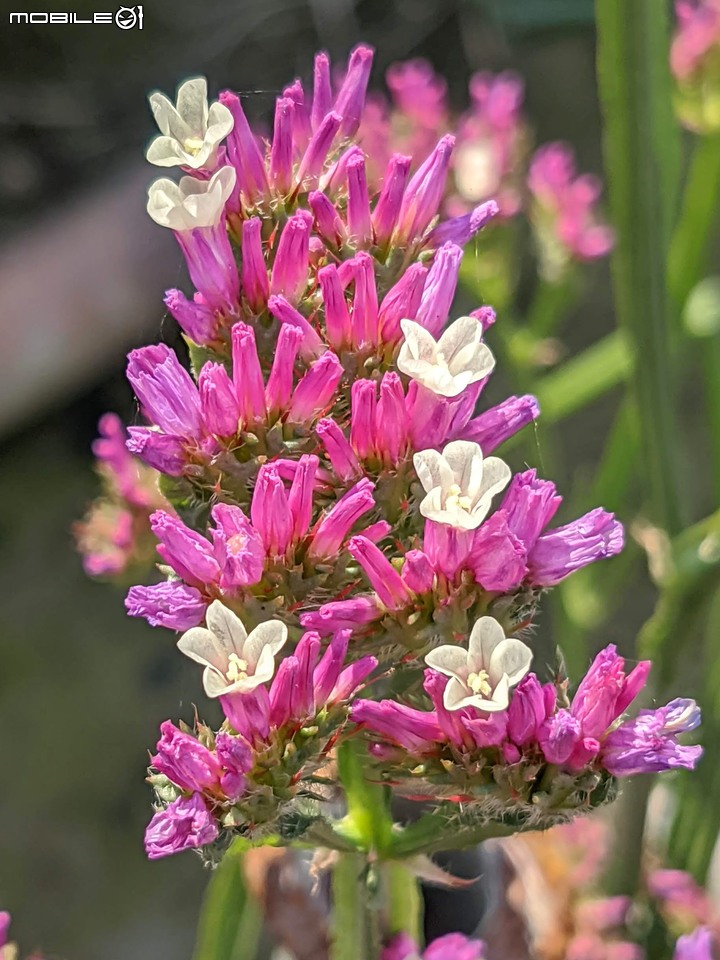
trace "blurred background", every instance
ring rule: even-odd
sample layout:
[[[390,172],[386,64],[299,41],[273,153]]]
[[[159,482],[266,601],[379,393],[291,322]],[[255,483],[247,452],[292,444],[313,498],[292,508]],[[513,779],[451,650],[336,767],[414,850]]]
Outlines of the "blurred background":
[[[161,304],[164,289],[185,284],[180,253],[169,234],[145,215],[145,185],[158,174],[142,158],[154,128],[145,98],[155,88],[170,94],[185,77],[205,73],[212,95],[226,86],[241,92],[247,113],[267,125],[278,92],[296,75],[307,79],[315,50],[325,47],[338,62],[361,39],[378,50],[371,87],[382,88],[384,72],[392,62],[422,55],[448,80],[450,100],[458,112],[467,106],[467,79],[476,70],[514,68],[526,81],[525,111],[536,142],[562,139],[573,143],[579,169],[601,173],[601,128],[596,88],[593,10],[590,0],[241,0],[232,3],[153,0],[145,5],[143,31],[104,26],[4,24],[0,34],[0,127],[4,144],[0,166],[0,429],[1,433],[0,560],[0,719],[3,735],[0,799],[0,906],[14,914],[14,935],[28,948],[41,945],[49,955],[87,960],[120,960],[135,956],[177,960],[189,957],[206,874],[192,855],[151,863],[143,856],[142,836],[151,797],[142,777],[162,719],[191,715],[199,690],[197,672],[175,655],[172,635],[125,617],[122,588],[88,580],[73,546],[72,526],[99,491],[90,451],[100,413],[115,409],[130,424],[138,416],[123,374],[126,351],[137,345],[176,336]],[[625,587],[608,618],[592,608],[593,594],[579,588],[545,605],[539,631],[570,643],[572,666],[583,666],[599,646],[614,641],[632,656],[633,638],[652,611],[654,596],[639,546],[630,546],[630,559],[619,571]],[[515,470],[526,463],[552,475],[570,503],[563,522],[583,508],[618,402],[618,390],[610,390],[554,427],[539,425],[529,440],[506,455]],[[608,261],[600,259],[584,267],[582,286],[562,333],[561,356],[574,356],[614,328]],[[710,486],[692,479],[696,518],[713,508]],[[490,401],[501,400],[510,385],[500,372],[491,386]],[[97,8],[79,0],[73,8],[83,15]],[[690,412],[697,400],[691,387],[683,402]]]

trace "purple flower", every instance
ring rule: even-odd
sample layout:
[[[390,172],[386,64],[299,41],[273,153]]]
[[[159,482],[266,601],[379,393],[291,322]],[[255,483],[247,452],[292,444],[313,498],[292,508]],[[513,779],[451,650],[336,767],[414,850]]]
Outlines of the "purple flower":
[[[178,729],[171,721],[167,720],[161,724],[161,738],[157,744],[157,753],[151,760],[151,767],[163,774],[177,786],[184,790],[195,792],[214,791],[219,785],[221,772],[220,765],[214,755],[193,736]]]
[[[348,542],[347,548],[352,557],[361,565],[367,577],[382,603],[391,610],[401,609],[409,605],[412,601],[412,596],[401,577],[379,548],[365,537],[357,536],[351,538]]]
[[[175,630],[186,630],[202,622],[207,604],[199,591],[178,581],[169,581],[149,586],[131,586],[125,601],[126,610],[130,616],[143,617],[153,626],[160,626]]]
[[[519,397],[513,396],[468,422],[466,426],[459,434],[459,438],[479,443],[485,455],[489,454],[501,444],[537,418],[540,414],[540,409],[536,398],[530,394]]]
[[[714,954],[713,948],[714,940],[710,929],[706,927],[699,927],[691,933],[683,936],[677,940],[672,960],[713,960]]]
[[[459,933],[453,933],[445,935],[433,941],[426,949],[424,953],[407,933],[399,933],[384,948],[380,960],[484,960],[484,945],[481,941],[468,938],[464,935]]]
[[[215,527],[210,530],[213,542],[213,553],[221,569],[220,586],[224,591],[255,584],[261,580],[266,556],[262,538],[246,517],[241,508],[230,504],[218,503],[213,506],[211,514]]]
[[[128,356],[127,377],[131,384],[146,416],[165,433],[182,437],[195,438],[201,436],[203,424],[198,390],[193,380],[179,362],[175,353],[162,343],[131,351]]]
[[[622,550],[624,545],[624,534],[622,526],[613,515],[600,508],[596,509],[564,526],[551,530],[539,537],[529,556],[528,565],[532,585],[547,587],[555,585],[576,570],[599,559],[614,556]]]
[[[5,946],[8,942],[9,933],[9,929],[11,922],[11,915],[6,911],[0,911],[0,948]]]
[[[376,506],[373,494],[374,484],[366,477],[356,484],[336,502],[321,519],[314,531],[309,555],[314,558],[332,558],[338,554],[346,537],[359,518]]]
[[[223,792],[232,802],[236,800],[244,793],[246,782],[245,774],[252,770],[253,764],[253,756],[250,746],[242,737],[220,731],[215,738],[215,749],[217,760],[223,769],[220,778],[220,785]]]
[[[218,437],[234,437],[238,430],[240,418],[240,410],[233,384],[224,366],[217,363],[206,363],[201,370],[198,382],[202,415],[206,431]]]
[[[539,479],[535,470],[531,469],[515,475],[512,479],[502,502],[501,507],[506,516],[509,528],[516,537],[522,541],[528,551],[533,547],[541,534],[557,511],[562,501],[561,497],[557,495],[555,486],[552,482]]]
[[[400,211],[403,196],[408,179],[412,158],[401,154],[395,154],[390,157],[383,181],[383,186],[372,214],[372,219],[377,244],[382,247],[388,244],[395,228]]]
[[[602,763],[609,772],[616,776],[627,776],[679,768],[694,769],[703,751],[701,746],[685,746],[677,743],[677,734],[695,729],[700,723],[700,710],[693,700],[673,700],[659,709],[641,711],[635,719],[625,723],[609,734],[604,743],[602,754]]]
[[[196,793],[189,797],[180,797],[155,814],[146,828],[145,837],[145,849],[149,859],[157,859],[189,849],[203,846],[213,842],[219,834],[218,826],[201,795]]]
[[[343,119],[340,131],[345,137],[351,137],[356,133],[359,126],[363,108],[373,60],[374,52],[373,48],[362,44],[354,48],[350,55],[348,63],[348,69],[334,104],[334,109]]]
[[[534,674],[529,674],[518,685],[510,702],[508,710],[508,737],[519,747],[537,739],[540,727],[546,719],[547,714],[543,688]]]
[[[191,340],[199,344],[206,344],[214,340],[217,334],[218,322],[218,316],[199,293],[195,293],[191,301],[179,289],[169,289],[165,294],[164,303],[170,313]]]
[[[423,712],[389,700],[379,702],[363,699],[354,701],[349,719],[412,753],[422,753],[432,749],[437,742],[441,742],[445,739],[434,714]]]
[[[624,670],[625,662],[623,658],[617,655],[616,647],[611,644],[597,655],[590,668],[578,687],[571,705],[571,713],[579,721],[584,737],[600,737],[626,709],[645,685],[651,666],[651,661],[641,661],[627,676]]]
[[[277,247],[270,280],[270,290],[273,295],[282,295],[293,305],[297,303],[302,295],[307,284],[309,263],[309,242],[313,219],[309,212],[300,210],[288,219],[281,233]]]
[[[185,581],[197,587],[219,582],[220,568],[213,555],[211,544],[205,537],[186,526],[179,518],[159,509],[150,516],[151,529],[160,542],[157,547],[157,552],[168,565]]]
[[[261,236],[262,222],[258,217],[253,217],[243,221],[242,228],[242,290],[244,296],[253,310],[260,312],[266,306],[269,294],[269,282],[266,263],[264,259]]]
[[[581,737],[580,723],[565,709],[560,709],[543,724],[539,732],[539,744],[548,763],[562,765],[569,759]]]
[[[317,630],[323,637],[341,630],[349,630],[354,631],[363,626],[381,619],[384,611],[378,606],[377,597],[368,595],[358,595],[344,600],[332,601],[322,605],[318,610],[301,614],[299,619],[302,625],[308,629]]]
[[[524,545],[510,530],[505,513],[502,509],[497,511],[477,529],[472,544],[472,551],[469,563],[476,580],[486,591],[508,592],[518,587],[524,579],[527,571],[526,562],[526,551]]]
[[[172,476],[181,476],[187,465],[188,457],[184,438],[164,434],[152,428],[129,426],[126,444],[127,450],[132,454],[139,457],[150,466],[162,473]]]
[[[461,261],[463,257],[463,251],[461,247],[451,242],[445,242],[437,252],[427,277],[419,308],[415,320],[437,338],[447,319],[457,286]]]

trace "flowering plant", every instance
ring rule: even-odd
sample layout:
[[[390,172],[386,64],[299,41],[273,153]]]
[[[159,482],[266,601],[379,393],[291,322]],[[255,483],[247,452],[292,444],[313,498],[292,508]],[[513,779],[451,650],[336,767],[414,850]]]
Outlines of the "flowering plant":
[[[701,722],[697,705],[684,698],[625,717],[647,680],[649,661],[628,670],[612,644],[599,654],[571,698],[563,668],[534,649],[531,627],[541,595],[580,568],[623,549],[623,528],[601,507],[565,524],[552,526],[561,501],[554,485],[530,469],[515,474],[495,450],[540,414],[534,396],[516,396],[486,407],[482,394],[496,361],[484,338],[496,315],[486,304],[457,319],[449,318],[465,244],[506,206],[489,198],[442,220],[455,139],[446,133],[418,159],[391,152],[382,173],[359,145],[373,51],[359,45],[336,89],[326,54],[316,56],[312,96],[297,79],[277,99],[272,139],[264,143],[253,133],[238,96],[226,90],[211,105],[201,77],[182,84],[175,105],[158,93],[150,98],[160,132],[147,151],[150,162],[183,173],[178,182],[164,177],[150,185],[147,210],[156,223],[173,231],[184,255],[194,294],[169,289],[164,302],[184,333],[191,370],[163,343],[132,350],[126,371],[147,424],[129,427],[125,452],[112,454],[116,477],[139,462],[158,472],[162,498],[149,515],[162,580],[129,588],[127,613],[180,634],[177,650],[203,667],[203,691],[223,709],[222,725],[163,723],[149,775],[156,807],[144,838],[152,859],[193,848],[214,863],[230,849],[262,844],[322,847],[336,859],[361,857],[368,909],[388,863],[403,862],[416,874],[428,873],[431,852],[475,843],[489,834],[549,827],[611,800],[621,777],[695,765],[702,749],[678,741]],[[547,209],[558,209],[563,164],[537,158],[533,176]],[[367,940],[367,956],[377,956],[379,942],[403,930],[387,928]],[[401,940],[387,946],[386,957],[414,956],[415,947]],[[397,821],[392,798],[405,800],[416,810]],[[338,816],[338,787],[342,787],[346,812]],[[472,943],[461,956],[479,956]]]

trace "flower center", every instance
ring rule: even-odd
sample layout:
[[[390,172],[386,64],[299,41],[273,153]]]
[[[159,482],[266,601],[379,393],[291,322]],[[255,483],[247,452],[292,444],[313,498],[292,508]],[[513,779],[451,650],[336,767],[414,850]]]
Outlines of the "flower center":
[[[189,137],[183,141],[183,148],[185,152],[195,157],[199,153],[203,146],[204,140],[198,137]]]
[[[240,658],[237,654],[233,653],[228,656],[228,667],[226,673],[227,679],[232,683],[248,678],[248,662]]]
[[[489,680],[489,674],[484,670],[468,674],[467,684],[474,694],[487,697],[493,692]]]
[[[227,545],[228,551],[234,556],[239,555],[245,547],[247,540],[247,536],[242,533],[238,533],[228,538]]]
[[[472,500],[468,495],[462,493],[462,489],[458,484],[454,483],[449,487],[446,499],[446,506],[449,508],[458,508],[467,511],[471,510]]]

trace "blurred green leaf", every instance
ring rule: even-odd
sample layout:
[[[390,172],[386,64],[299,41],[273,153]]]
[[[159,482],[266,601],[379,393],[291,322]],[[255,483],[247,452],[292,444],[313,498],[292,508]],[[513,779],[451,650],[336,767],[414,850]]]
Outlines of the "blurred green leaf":
[[[254,957],[262,925],[262,910],[247,891],[244,876],[241,851],[232,846],[210,878],[203,901],[193,956],[193,960],[250,960]]]
[[[627,378],[633,368],[632,359],[625,334],[619,330],[610,334],[544,377],[533,389],[539,400],[544,423],[555,422],[579,410]]]
[[[706,338],[720,333],[720,276],[712,276],[701,280],[690,292],[685,303],[683,314],[683,321],[685,329],[691,336],[699,338]]]
[[[595,0],[598,35],[598,76],[604,124],[605,165],[617,242],[613,257],[613,277],[618,323],[625,332],[637,360],[634,381],[642,427],[644,461],[642,473],[653,521],[675,534],[681,527],[682,504],[677,463],[681,448],[677,426],[673,384],[674,365],[669,340],[671,312],[666,279],[667,256],[678,188],[680,160],[679,132],[673,114],[668,60],[670,23],[668,5],[651,0]]]
[[[346,796],[348,814],[335,824],[335,831],[343,838],[352,840],[359,850],[375,852],[382,855],[392,843],[393,821],[390,811],[390,800],[389,787],[373,782],[367,778],[368,768],[367,746],[361,740],[347,740],[340,744],[337,753],[338,774]]]

